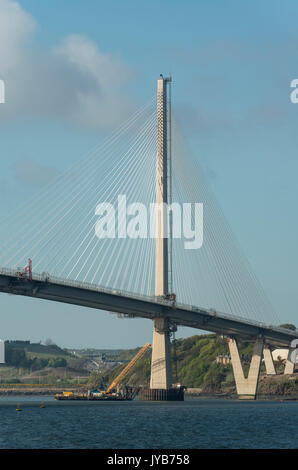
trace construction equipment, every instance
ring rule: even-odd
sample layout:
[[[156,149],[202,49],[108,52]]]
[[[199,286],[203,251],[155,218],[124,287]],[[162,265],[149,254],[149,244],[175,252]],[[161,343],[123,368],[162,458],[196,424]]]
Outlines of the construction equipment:
[[[167,300],[174,301],[175,303],[176,299],[176,294],[174,293],[169,293],[167,294],[163,297]]]
[[[150,343],[146,343],[138,352],[130,362],[126,366],[121,372],[112,382],[106,391],[88,390],[88,393],[78,393],[67,391],[55,395],[55,399],[60,400],[131,400],[135,397],[139,390],[139,387],[124,387],[124,389],[119,391],[119,386],[123,380],[134,367],[140,359],[144,356],[147,351],[151,346]],[[115,393],[112,391],[117,388],[117,392]]]
[[[112,382],[106,391],[103,392],[103,394],[109,394],[113,391],[112,390],[119,386],[122,381],[134,367],[140,359],[144,356],[147,351],[151,346],[151,344],[150,343],[146,343],[138,352],[134,357],[121,372]]]
[[[28,278],[31,283],[32,281],[32,260],[30,259],[28,260],[28,264],[22,271],[19,267],[16,273],[16,275],[17,277],[22,279],[24,278]]]

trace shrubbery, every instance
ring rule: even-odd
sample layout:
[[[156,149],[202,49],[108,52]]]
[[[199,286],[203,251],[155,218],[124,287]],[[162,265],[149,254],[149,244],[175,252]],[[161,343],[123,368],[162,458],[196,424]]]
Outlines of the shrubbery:
[[[55,368],[60,367],[65,367],[67,366],[67,362],[64,358],[60,357],[56,357],[49,360],[47,365],[49,366],[47,367],[51,367]]]
[[[51,367],[55,368],[60,367],[66,367],[67,363],[66,359],[62,357],[55,357],[50,359],[46,359],[34,357],[33,359],[28,358],[24,349],[15,348],[7,342],[5,345],[5,361],[7,365],[17,367],[27,368],[33,371],[40,370],[46,367]]]

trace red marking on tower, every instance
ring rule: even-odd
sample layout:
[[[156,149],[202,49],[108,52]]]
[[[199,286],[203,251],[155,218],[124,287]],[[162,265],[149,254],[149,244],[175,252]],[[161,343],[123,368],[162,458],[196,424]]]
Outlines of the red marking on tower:
[[[26,272],[30,273],[28,274],[29,276],[29,280],[32,281],[32,261],[29,257],[28,264],[29,265],[25,267],[25,272]]]

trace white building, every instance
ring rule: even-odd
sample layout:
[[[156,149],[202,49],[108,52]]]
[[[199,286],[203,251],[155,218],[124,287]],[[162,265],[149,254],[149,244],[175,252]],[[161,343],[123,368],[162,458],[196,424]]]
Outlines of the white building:
[[[277,361],[279,356],[282,360],[286,360],[288,357],[288,349],[276,349],[272,351],[272,356],[274,361]],[[296,358],[296,365],[298,362],[298,355]]]

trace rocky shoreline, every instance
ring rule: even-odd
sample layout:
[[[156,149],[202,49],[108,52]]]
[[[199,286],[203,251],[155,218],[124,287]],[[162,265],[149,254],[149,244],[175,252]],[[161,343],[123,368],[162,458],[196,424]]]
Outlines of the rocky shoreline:
[[[0,388],[0,396],[13,396],[52,396],[63,391],[71,391],[75,393],[81,393],[82,391],[86,391],[86,389],[70,388],[46,387],[23,387],[25,388],[17,387],[12,387],[8,388]],[[185,399],[209,398],[237,400],[237,395],[234,393],[223,393],[219,392],[209,393],[204,392],[199,389],[186,389],[185,392]],[[288,394],[266,394],[259,393],[257,396],[257,400],[284,401],[298,401],[298,393]]]
[[[19,387],[17,388],[1,388],[0,391],[0,396],[6,396],[29,395],[27,396],[34,395],[54,395],[63,391],[82,392],[82,390],[81,389],[73,388],[56,388],[58,387],[44,388],[37,387],[27,388],[29,387],[23,388]]]

